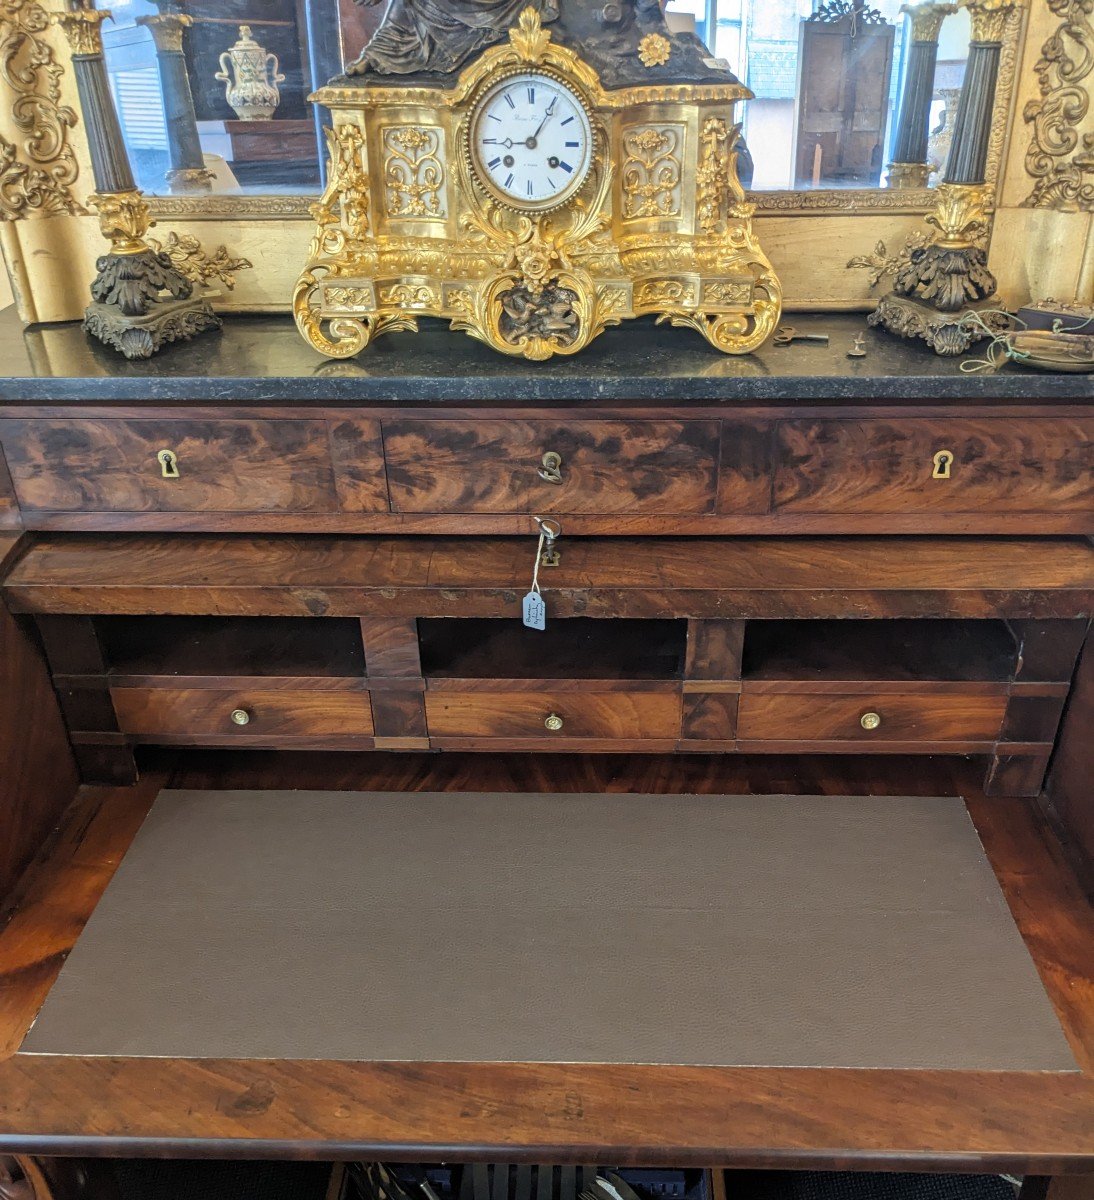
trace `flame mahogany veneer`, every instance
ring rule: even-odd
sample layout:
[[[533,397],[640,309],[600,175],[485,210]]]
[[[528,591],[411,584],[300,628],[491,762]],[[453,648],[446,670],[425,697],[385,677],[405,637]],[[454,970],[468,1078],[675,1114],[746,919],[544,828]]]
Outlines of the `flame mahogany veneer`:
[[[1,880],[13,914],[0,937],[0,1152],[41,1154],[460,1159],[1016,1172],[1042,1176],[1094,1173],[1094,917],[1073,868],[1093,853],[1094,657],[1087,642],[1094,597],[1094,419],[1080,403],[1014,402],[1007,404],[718,403],[364,404],[246,407],[210,403],[9,405],[0,410],[0,530],[5,613],[0,614],[0,768]],[[161,784],[183,787],[963,795],[1082,1072],[1068,1073],[156,1060],[32,1057],[16,1050]],[[540,573],[550,612],[544,636],[519,628],[520,599],[531,583],[535,514],[562,521],[561,566]],[[125,786],[84,787],[51,839],[79,768],[84,779]],[[160,450],[176,455],[178,478],[162,476]],[[951,455],[949,478],[935,478],[937,454]],[[542,459],[560,457],[556,483]]]

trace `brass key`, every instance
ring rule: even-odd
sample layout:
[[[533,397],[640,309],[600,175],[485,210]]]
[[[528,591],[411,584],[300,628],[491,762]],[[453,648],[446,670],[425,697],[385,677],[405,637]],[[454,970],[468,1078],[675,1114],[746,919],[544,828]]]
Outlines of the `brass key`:
[[[828,345],[830,339],[828,334],[814,334],[802,333],[792,326],[782,326],[777,329],[773,339],[774,345],[781,347],[788,346],[795,342],[810,342]]]

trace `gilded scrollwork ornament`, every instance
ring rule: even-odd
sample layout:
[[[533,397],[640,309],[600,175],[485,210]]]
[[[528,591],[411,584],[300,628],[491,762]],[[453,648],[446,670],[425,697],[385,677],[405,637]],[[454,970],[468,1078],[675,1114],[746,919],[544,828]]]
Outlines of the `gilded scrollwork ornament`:
[[[1044,44],[1034,69],[1041,97],[1027,103],[1023,115],[1032,135],[1025,159],[1026,172],[1036,181],[1023,206],[1085,212],[1094,211],[1094,130],[1081,131],[1091,112],[1090,80],[1094,73],[1094,3],[1090,0],[1047,0],[1050,11],[1061,20],[1056,30]]]
[[[624,160],[622,173],[623,217],[628,220],[648,218],[675,217],[680,213],[682,197],[682,155],[687,131],[682,125],[641,126],[626,131],[623,138]]]
[[[70,190],[78,177],[78,164],[68,136],[78,120],[74,109],[60,103],[63,70],[46,35],[51,19],[45,8],[34,0],[5,0],[0,7],[0,77],[15,98],[6,100],[12,123],[19,132],[20,143],[0,137],[0,218],[10,220],[85,212]]]

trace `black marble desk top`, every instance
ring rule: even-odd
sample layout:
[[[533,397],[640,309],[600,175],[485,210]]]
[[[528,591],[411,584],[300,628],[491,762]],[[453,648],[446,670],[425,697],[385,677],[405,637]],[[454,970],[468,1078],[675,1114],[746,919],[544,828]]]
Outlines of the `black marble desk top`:
[[[829,333],[830,345],[796,343],[786,348],[769,345],[752,356],[727,357],[713,350],[696,334],[641,321],[608,331],[581,355],[540,365],[500,355],[437,322],[423,322],[422,333],[387,335],[351,361],[326,361],[303,341],[289,316],[226,317],[223,331],[170,347],[151,360],[130,363],[88,338],[78,324],[22,329],[13,309],[0,315],[0,405],[77,403],[89,405],[185,403],[265,406],[375,403],[413,406],[483,402],[626,402],[642,404],[753,404],[809,401],[835,403],[1065,403],[1094,401],[1094,377],[1040,372],[1013,365],[979,374],[962,373],[959,360],[939,358],[919,342],[908,342],[866,327],[864,314],[787,316],[787,322],[802,331]],[[847,357],[856,336],[866,331],[866,358]],[[965,359],[983,358],[984,342]]]

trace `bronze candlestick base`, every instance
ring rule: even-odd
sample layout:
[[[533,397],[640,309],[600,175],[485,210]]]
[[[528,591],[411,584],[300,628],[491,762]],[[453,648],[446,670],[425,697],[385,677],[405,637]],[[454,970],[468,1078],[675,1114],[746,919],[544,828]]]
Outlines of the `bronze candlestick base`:
[[[998,284],[987,265],[987,253],[978,243],[988,230],[989,189],[984,185],[944,184],[939,187],[936,210],[925,219],[939,231],[936,240],[910,249],[894,269],[894,290],[882,299],[868,321],[900,336],[922,338],[938,354],[948,356],[963,354],[976,342],[1008,328],[1009,320],[992,301]]]
[[[880,300],[877,307],[866,320],[870,326],[879,326],[903,338],[920,338],[940,356],[957,356],[965,353],[977,342],[1009,328],[1009,317],[999,312],[993,301],[964,306],[960,312],[944,313],[925,301],[891,292]]]
[[[98,210],[101,230],[111,243],[111,251],[97,260],[97,274],[91,288],[93,302],[85,312],[84,330],[131,359],[148,358],[170,341],[187,340],[202,332],[220,328],[222,324],[206,300],[193,297],[193,283],[179,271],[167,254],[150,246],[144,238],[152,222],[141,194],[135,190],[121,193],[94,195],[89,202]]]

